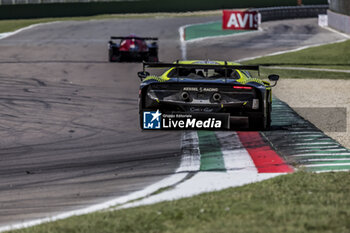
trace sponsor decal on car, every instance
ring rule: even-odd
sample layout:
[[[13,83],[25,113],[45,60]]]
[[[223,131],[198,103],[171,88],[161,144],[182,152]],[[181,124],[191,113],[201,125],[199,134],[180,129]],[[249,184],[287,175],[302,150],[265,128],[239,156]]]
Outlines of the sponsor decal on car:
[[[230,114],[224,113],[203,113],[199,112],[193,113],[179,113],[163,114],[158,110],[156,111],[147,111],[143,112],[143,129],[161,129],[166,130],[197,129],[195,130],[202,129],[209,130],[211,129],[216,130],[229,129],[229,122]]]
[[[220,89],[216,88],[211,88],[195,87],[185,87],[184,86],[183,91],[189,91],[204,92],[216,92]]]

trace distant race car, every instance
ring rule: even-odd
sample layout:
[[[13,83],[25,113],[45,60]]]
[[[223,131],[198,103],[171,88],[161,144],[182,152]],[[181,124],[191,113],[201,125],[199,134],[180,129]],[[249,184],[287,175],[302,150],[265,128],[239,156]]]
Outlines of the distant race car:
[[[280,76],[272,74],[268,76],[269,80],[275,82],[273,85],[258,78],[253,78],[247,70],[254,70],[259,72],[259,66],[245,65],[241,65],[237,63],[218,61],[197,61],[178,61],[174,63],[143,63],[143,71],[137,73],[142,80],[139,93],[139,103],[140,125],[142,129],[145,129],[145,113],[153,113],[153,120],[160,114],[172,114],[179,113],[183,114],[190,113],[194,113],[201,116],[209,115],[214,118],[217,115],[223,115],[228,116],[228,129],[244,127],[248,127],[256,129],[268,130],[271,124],[272,96],[271,87],[275,86]],[[149,72],[145,71],[146,68],[169,68],[160,76],[151,76]],[[189,121],[189,125],[194,125],[194,121]],[[157,111],[157,115],[153,112]]]
[[[157,42],[158,38],[148,37],[140,37],[133,35],[125,37],[118,37],[112,36],[108,44],[108,51],[109,61],[112,62],[130,61],[134,62],[134,61],[138,62],[142,61],[151,62],[158,62],[158,46]],[[147,43],[147,41],[152,41],[151,43]],[[115,41],[118,40],[118,42]]]

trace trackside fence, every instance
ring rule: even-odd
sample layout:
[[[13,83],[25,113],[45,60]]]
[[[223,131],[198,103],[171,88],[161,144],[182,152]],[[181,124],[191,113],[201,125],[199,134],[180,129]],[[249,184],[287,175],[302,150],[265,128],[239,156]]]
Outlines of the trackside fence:
[[[183,12],[205,10],[232,9],[256,7],[260,8],[265,7],[272,7],[277,4],[280,6],[295,6],[298,2],[295,0],[249,0],[241,1],[215,0],[175,0],[102,0],[29,0],[0,0],[0,19],[42,18],[47,17],[61,17],[84,16],[88,16],[102,14],[138,13],[161,12]],[[327,0],[303,0],[303,4],[307,5],[322,4],[327,4]]]

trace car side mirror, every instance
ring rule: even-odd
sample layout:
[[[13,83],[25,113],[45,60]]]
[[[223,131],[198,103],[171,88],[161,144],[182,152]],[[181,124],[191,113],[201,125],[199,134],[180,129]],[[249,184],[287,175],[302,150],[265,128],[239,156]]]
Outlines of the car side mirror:
[[[271,85],[267,87],[272,87],[276,86],[277,82],[279,79],[279,75],[273,74],[272,74],[268,76],[268,79],[271,81],[273,81],[276,82],[272,85]]]
[[[268,76],[268,79],[271,81],[275,81],[276,83],[279,79],[279,75],[273,74],[272,74]]]
[[[146,78],[146,77],[150,75],[150,73],[146,71],[141,71],[137,73],[139,78],[141,79],[141,81]]]

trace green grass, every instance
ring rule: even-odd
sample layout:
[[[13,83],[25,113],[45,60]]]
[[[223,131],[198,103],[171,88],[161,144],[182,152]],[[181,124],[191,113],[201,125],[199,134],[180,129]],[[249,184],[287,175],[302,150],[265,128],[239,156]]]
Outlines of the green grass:
[[[204,12],[206,11],[201,12],[176,13],[154,13],[132,14],[122,14],[100,15],[85,17],[68,17],[50,18],[28,19],[6,20],[0,20],[0,33],[7,32],[11,32],[21,28],[35,24],[59,21],[70,21],[74,20],[74,21],[97,20],[109,19],[130,18],[137,18],[160,17],[177,17],[203,16],[220,15],[222,11],[212,11]]]
[[[217,192],[214,192],[170,202],[165,202],[153,205],[108,212],[99,212],[82,216],[72,217],[67,219],[13,232],[40,233],[54,233],[58,232],[77,233],[92,233],[101,232],[105,233],[142,232],[186,232],[190,233],[201,232],[224,232],[249,233],[253,232],[270,233],[281,233],[312,232],[319,233],[334,232],[341,233],[350,232],[350,172],[345,172],[316,174],[303,172],[298,172],[293,174],[281,176],[265,181],[236,188],[232,188]]]
[[[326,45],[305,49],[300,51],[287,53],[279,55],[268,56],[243,62],[245,64],[258,64],[268,66],[281,66],[296,67],[336,69],[345,70],[350,70],[350,40],[344,42]],[[319,71],[309,71],[287,70],[266,69],[262,73],[277,73],[283,78],[325,78],[346,79],[350,78],[350,73],[343,73]]]
[[[290,65],[280,65],[278,66],[285,67],[292,67],[290,66],[297,67],[313,68],[318,69],[328,69],[345,70],[350,70],[350,65],[340,65],[342,66],[338,65],[339,66],[335,65],[322,65],[324,64],[318,65],[304,65],[296,64],[292,64]]]
[[[241,33],[250,32],[247,30],[223,30],[222,28],[222,24],[221,20],[216,22],[212,22],[208,23],[197,24],[189,26],[188,25],[185,29],[186,40],[190,40],[195,39],[206,37],[220,36],[236,34]]]
[[[262,77],[266,77],[270,74],[277,74],[282,78],[294,78],[298,79],[299,78],[306,79],[304,78],[313,79],[350,79],[350,73],[331,72],[325,71],[314,71],[296,70],[292,70],[274,69],[262,68],[261,71],[261,75]]]

